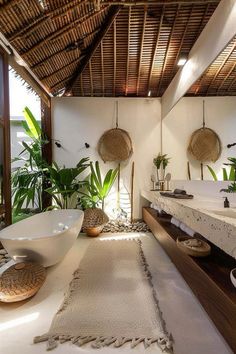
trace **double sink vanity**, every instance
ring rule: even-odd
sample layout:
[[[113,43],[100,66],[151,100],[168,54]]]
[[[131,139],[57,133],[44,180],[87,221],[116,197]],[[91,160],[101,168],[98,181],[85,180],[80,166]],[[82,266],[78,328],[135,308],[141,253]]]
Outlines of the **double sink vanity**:
[[[185,200],[187,199],[177,199],[164,197],[160,195],[160,192],[156,191],[142,191],[142,197],[146,199],[159,208],[179,220],[214,244],[226,253],[236,259],[236,203],[231,203],[230,208],[224,208],[224,204],[223,199],[206,197],[195,195],[193,199]]]
[[[152,207],[143,207],[143,219],[149,226],[155,236],[205,309],[207,313],[233,350],[236,353],[236,290],[230,280],[230,271],[236,267],[236,205],[232,201],[229,208],[224,208],[224,201],[222,197],[214,198],[210,196],[194,195],[194,199],[177,199],[163,196],[157,191],[144,191],[140,194],[145,200],[149,201]],[[189,256],[178,248],[176,243],[177,237],[186,236],[186,233],[171,223],[172,216],[195,231],[195,236],[201,238],[209,243],[211,247],[211,254],[204,258],[197,258]]]

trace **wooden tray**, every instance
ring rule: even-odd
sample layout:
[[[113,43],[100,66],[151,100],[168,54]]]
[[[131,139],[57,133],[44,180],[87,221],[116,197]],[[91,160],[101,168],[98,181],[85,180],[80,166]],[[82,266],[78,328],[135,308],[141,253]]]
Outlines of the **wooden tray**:
[[[38,264],[29,262],[22,262],[14,265],[10,267],[1,275],[0,280],[0,302],[15,302],[24,300],[31,297],[36,294],[43,284],[46,278],[46,271],[44,267]]]
[[[202,240],[192,237],[184,236],[182,236],[177,238],[177,246],[185,253],[191,256],[196,257],[204,257],[208,256],[211,252],[211,248],[209,244],[206,242]],[[198,243],[201,246],[194,246],[194,242]],[[185,241],[189,241],[189,245],[186,244]],[[191,244],[192,242],[192,246]]]

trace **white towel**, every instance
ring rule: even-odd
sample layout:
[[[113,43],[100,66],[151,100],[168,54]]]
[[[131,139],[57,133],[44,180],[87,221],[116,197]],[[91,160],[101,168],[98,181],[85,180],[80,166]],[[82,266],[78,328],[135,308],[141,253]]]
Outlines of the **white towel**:
[[[185,226],[185,231],[189,236],[193,237],[195,233],[195,231],[186,225]]]
[[[179,220],[174,217],[171,218],[171,223],[177,227],[180,227],[180,222],[181,224],[180,220]]]
[[[158,204],[151,203],[151,208],[155,209],[157,211],[161,214],[163,211],[160,206],[156,205]]]
[[[190,236],[193,237],[195,233],[195,231],[189,227],[184,223],[181,222],[180,225],[180,229]]]

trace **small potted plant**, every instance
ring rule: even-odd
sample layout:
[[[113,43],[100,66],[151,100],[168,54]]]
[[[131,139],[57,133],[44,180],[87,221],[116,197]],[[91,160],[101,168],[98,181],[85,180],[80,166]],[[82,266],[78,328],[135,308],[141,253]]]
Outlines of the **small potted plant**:
[[[105,203],[105,199],[108,195],[117,177],[118,172],[118,168],[114,169],[110,169],[102,180],[101,173],[99,163],[97,160],[95,163],[96,164],[90,163],[90,167],[91,173],[86,179],[86,183],[83,191],[80,191],[79,204],[84,210],[84,216],[83,229],[87,234],[89,236],[98,236],[109,219],[104,211]]]
[[[165,177],[165,171],[167,166],[168,166],[170,158],[167,157],[167,154],[163,154],[163,155],[159,153],[158,156],[153,159],[153,162],[157,170],[157,178],[159,185],[161,181],[164,181]]]

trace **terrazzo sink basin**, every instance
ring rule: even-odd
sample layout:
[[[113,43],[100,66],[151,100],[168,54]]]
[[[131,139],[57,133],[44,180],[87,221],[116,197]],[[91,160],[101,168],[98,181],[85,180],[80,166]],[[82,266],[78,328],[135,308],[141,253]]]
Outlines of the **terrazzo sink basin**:
[[[212,213],[220,216],[227,217],[231,218],[236,219],[236,209],[226,209],[224,210],[213,210],[211,211]]]

